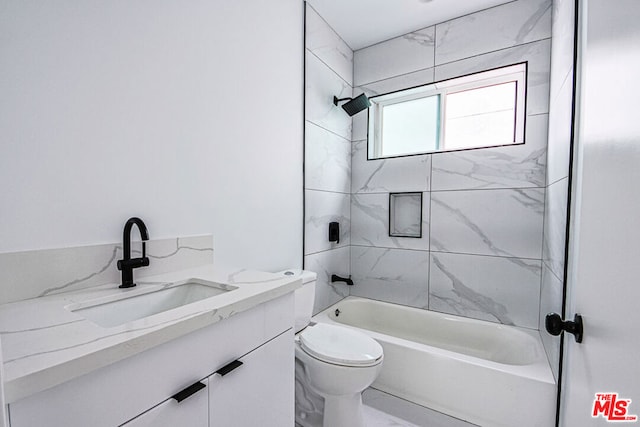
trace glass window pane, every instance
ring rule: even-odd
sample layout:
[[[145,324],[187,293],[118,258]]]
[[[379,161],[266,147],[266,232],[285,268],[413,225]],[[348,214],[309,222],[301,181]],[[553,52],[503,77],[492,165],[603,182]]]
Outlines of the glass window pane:
[[[445,140],[444,145],[447,150],[476,147],[507,144],[514,143],[516,119],[516,81],[448,94],[446,100]]]
[[[521,63],[437,82],[370,97],[371,104],[368,123],[367,160],[443,151],[500,146],[524,142],[527,63]]]
[[[483,146],[492,146],[513,143],[513,128],[514,116],[513,111],[504,111],[477,115],[447,120],[445,139],[445,149],[450,150]]]
[[[382,141],[381,156],[390,156],[405,155],[436,150],[438,143],[440,97],[438,95],[383,106],[381,131]]]

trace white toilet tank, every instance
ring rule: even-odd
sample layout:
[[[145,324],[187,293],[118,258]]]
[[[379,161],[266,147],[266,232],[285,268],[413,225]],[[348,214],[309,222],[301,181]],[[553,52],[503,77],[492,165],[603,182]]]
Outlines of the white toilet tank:
[[[315,272],[297,269],[291,269],[276,273],[289,277],[302,278],[302,287],[297,289],[294,294],[295,316],[295,323],[294,328],[296,334],[298,332],[308,325],[312,316],[315,295],[315,291],[317,275]]]

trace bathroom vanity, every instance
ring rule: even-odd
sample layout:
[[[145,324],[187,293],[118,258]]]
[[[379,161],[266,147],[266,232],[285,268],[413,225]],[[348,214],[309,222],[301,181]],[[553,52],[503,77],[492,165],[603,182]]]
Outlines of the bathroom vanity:
[[[133,292],[108,285],[77,292],[33,299],[0,306],[5,374],[5,388],[11,427],[52,426],[186,426],[255,425],[272,426],[293,425],[294,362],[293,339],[293,291],[300,286],[300,280],[267,273],[244,271],[224,275],[208,266],[146,278]],[[131,301],[161,292],[166,289],[194,282],[199,286],[214,285],[225,292],[132,320],[113,311],[138,309]],[[92,313],[103,306],[109,315]],[[124,294],[129,306],[121,305]]]

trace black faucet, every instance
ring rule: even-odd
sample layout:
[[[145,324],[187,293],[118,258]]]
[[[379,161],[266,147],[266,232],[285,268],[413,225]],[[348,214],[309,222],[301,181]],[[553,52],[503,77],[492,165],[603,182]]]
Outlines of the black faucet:
[[[349,278],[344,278],[334,274],[332,275],[331,276],[331,283],[339,281],[344,282],[348,285],[351,286],[355,285],[354,284],[350,275]]]
[[[119,288],[129,288],[137,285],[133,282],[133,269],[141,267],[149,266],[149,258],[146,257],[146,246],[145,242],[149,239],[146,226],[140,218],[132,217],[125,224],[123,236],[123,259],[117,261],[117,268],[122,271],[122,282]],[[142,241],[142,257],[131,259],[131,230],[134,223],[138,227]]]

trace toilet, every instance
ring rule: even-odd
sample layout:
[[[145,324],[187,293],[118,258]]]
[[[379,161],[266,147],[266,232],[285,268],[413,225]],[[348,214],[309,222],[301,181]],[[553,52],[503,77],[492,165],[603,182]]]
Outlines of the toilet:
[[[361,393],[374,382],[381,370],[383,359],[383,350],[379,343],[364,333],[345,327],[322,323],[312,324],[311,319],[315,295],[317,273],[301,270],[290,270],[279,274],[301,277],[303,283],[302,287],[295,291],[295,318],[296,398],[296,423],[305,427],[364,427]]]

